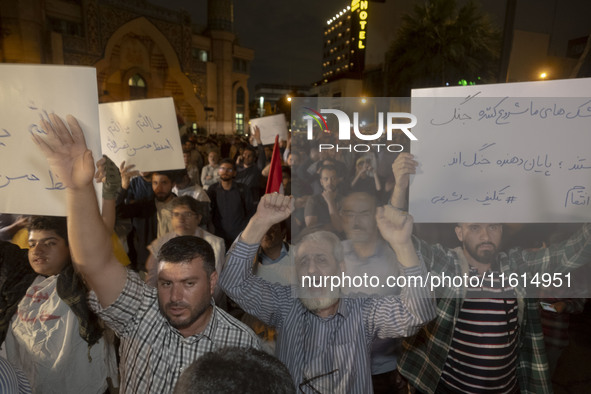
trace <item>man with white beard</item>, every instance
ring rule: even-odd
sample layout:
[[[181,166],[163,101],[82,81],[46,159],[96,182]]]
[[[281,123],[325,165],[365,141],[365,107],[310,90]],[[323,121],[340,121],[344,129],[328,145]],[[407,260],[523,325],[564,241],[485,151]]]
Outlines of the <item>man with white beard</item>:
[[[299,285],[290,287],[266,281],[252,274],[252,264],[262,238],[271,226],[289,217],[293,209],[291,197],[274,193],[263,196],[255,214],[229,251],[226,265],[220,277],[219,286],[244,310],[277,330],[276,356],[287,365],[296,385],[304,393],[352,393],[372,392],[370,358],[371,344],[376,337],[382,338],[410,336],[433,317],[434,305],[427,288],[405,286],[400,296],[365,298],[341,298],[340,288],[317,287],[318,281],[333,277],[341,277],[344,269],[343,252],[340,240],[334,234],[324,231],[308,234],[295,246],[295,265]],[[397,254],[403,276],[425,276],[425,269],[413,249],[411,239],[412,217],[387,207],[378,209],[376,216],[381,233]],[[303,287],[305,277],[309,277],[312,284]]]

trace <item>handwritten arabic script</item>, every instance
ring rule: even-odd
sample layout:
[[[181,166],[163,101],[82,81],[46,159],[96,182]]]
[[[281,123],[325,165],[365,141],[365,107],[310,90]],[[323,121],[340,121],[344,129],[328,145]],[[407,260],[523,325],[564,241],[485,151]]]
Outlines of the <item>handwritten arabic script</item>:
[[[491,221],[524,222],[582,221],[591,220],[591,155],[588,148],[591,144],[591,99],[587,97],[545,98],[503,97],[481,97],[472,90],[470,95],[441,99],[430,97],[420,97],[413,101],[413,112],[419,121],[415,130],[419,140],[412,148],[420,164],[421,175],[416,176],[411,187],[411,210],[417,222]]]

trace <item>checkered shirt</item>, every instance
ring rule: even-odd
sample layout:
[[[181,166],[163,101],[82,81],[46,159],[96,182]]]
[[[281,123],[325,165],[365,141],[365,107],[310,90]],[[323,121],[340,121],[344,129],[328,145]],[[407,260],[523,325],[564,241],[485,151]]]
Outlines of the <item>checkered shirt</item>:
[[[257,336],[245,325],[214,305],[212,317],[202,333],[185,338],[174,328],[170,325],[159,309],[156,289],[146,285],[134,271],[128,271],[126,285],[117,300],[107,308],[102,308],[94,292],[90,292],[89,305],[121,339],[120,352],[120,380],[122,393],[155,394],[171,393],[180,375],[192,362],[205,353],[229,346],[250,347],[260,348]]]
[[[403,354],[398,364],[401,374],[407,378],[413,386],[426,393],[434,393],[439,381],[444,364],[448,354],[453,335],[455,325],[465,294],[465,288],[448,288],[438,300],[436,319],[423,328],[417,335],[405,341]],[[518,384],[522,394],[552,393],[552,386],[550,381],[537,299],[524,298],[527,290],[520,286],[515,288],[519,306],[519,335],[517,369]],[[533,252],[528,252],[518,248],[499,254],[500,271],[506,273],[567,272],[591,261],[591,224],[586,224],[566,242]],[[423,241],[414,238],[415,248],[423,257],[426,265],[434,274],[463,275],[457,250],[446,249],[439,245],[429,245]]]

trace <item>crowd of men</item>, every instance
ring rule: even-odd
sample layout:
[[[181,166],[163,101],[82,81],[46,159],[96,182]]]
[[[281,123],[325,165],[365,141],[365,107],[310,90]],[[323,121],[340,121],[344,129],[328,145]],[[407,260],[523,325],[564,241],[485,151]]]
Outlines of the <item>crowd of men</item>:
[[[473,288],[450,287],[435,296],[429,288],[410,281],[442,273],[475,276],[504,273],[569,272],[591,260],[591,228],[585,224],[565,242],[544,248],[504,250],[502,223],[457,223],[454,231],[460,246],[454,249],[428,243],[413,235],[414,223],[407,211],[409,179],[419,165],[410,154],[319,151],[319,144],[333,137],[328,133],[311,142],[294,135],[281,144],[284,193],[264,194],[270,156],[255,128],[250,142],[182,136],[185,169],[145,173],[124,162],[117,165],[104,157],[95,164],[77,120],[71,115],[64,120],[53,114],[41,123],[47,135],[33,137],[53,172],[66,187],[67,218],[3,216],[0,245],[0,337],[7,361],[0,358],[0,385],[9,378],[23,392],[46,393],[210,393],[250,392],[297,393],[455,393],[552,393],[550,364],[547,360],[538,299],[527,298],[523,287],[497,283]],[[382,279],[381,286],[345,284],[344,277]],[[93,180],[103,183],[102,210],[97,202]],[[409,285],[384,285],[386,278],[407,278]],[[17,246],[19,234],[25,232],[27,243]]]

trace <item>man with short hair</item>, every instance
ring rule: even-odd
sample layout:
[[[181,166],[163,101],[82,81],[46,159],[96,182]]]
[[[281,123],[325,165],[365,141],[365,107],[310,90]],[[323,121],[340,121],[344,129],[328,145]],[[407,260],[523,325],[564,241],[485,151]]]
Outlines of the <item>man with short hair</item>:
[[[171,204],[172,227],[172,231],[153,241],[148,247],[150,254],[146,264],[147,275],[146,281],[149,285],[157,287],[157,257],[160,250],[163,245],[170,240],[178,236],[191,235],[201,238],[208,242],[212,246],[215,257],[215,263],[216,271],[220,274],[225,258],[225,247],[224,240],[206,231],[199,226],[204,215],[204,210],[201,204],[209,204],[200,202],[189,196],[182,196],[173,200]],[[216,291],[214,297],[217,304],[221,306],[223,301],[223,295],[220,291]]]
[[[87,290],[82,279],[72,266],[65,217],[32,217],[29,226],[29,246],[27,262],[27,251],[7,242],[0,241],[0,341],[5,347],[8,360],[25,373],[35,393],[86,393],[103,394],[108,386],[107,378],[111,377],[113,385],[117,385],[115,350],[105,340],[97,316],[87,306]]]
[[[210,302],[217,280],[214,252],[208,242],[193,236],[174,237],[160,249],[158,260],[158,282],[157,290],[145,284],[136,273],[121,266],[113,255],[109,234],[101,219],[92,180],[94,169],[92,154],[86,147],[83,133],[76,119],[68,115],[69,131],[60,118],[53,114],[41,123],[48,135],[34,138],[49,162],[51,170],[65,184],[70,237],[70,245],[77,270],[83,275],[91,290],[89,304],[121,339],[120,355],[121,393],[170,393],[183,370],[202,354],[227,346],[258,346],[258,339],[248,328]]]
[[[148,246],[154,239],[167,233],[172,230],[171,224],[170,205],[172,201],[176,196],[172,191],[174,185],[174,171],[161,171],[153,172],[151,177],[152,189],[154,194],[154,198],[147,200],[127,201],[127,197],[128,189],[124,186],[129,185],[129,177],[136,171],[131,171],[133,166],[124,167],[123,163],[120,167],[121,171],[122,188],[116,200],[116,212],[118,218],[127,219],[131,217],[135,232],[135,239],[137,256],[136,269],[139,271],[146,271],[145,267],[146,261],[149,256]]]
[[[338,188],[341,180],[336,167],[330,165],[323,167],[320,171],[320,183],[323,191],[308,198],[305,208],[304,214],[306,226],[311,227],[317,226],[330,231],[342,231],[342,224],[339,216],[338,205],[340,198],[338,192]]]
[[[253,198],[250,189],[245,185],[235,181],[236,173],[236,165],[231,159],[223,159],[220,163],[218,171],[220,175],[220,181],[210,186],[207,191],[210,200],[212,212],[212,219],[215,230],[215,234],[225,240],[227,249],[244,228],[254,212]]]
[[[253,137],[257,143],[256,148],[251,145],[246,145],[240,157],[237,167],[236,181],[246,185],[246,186],[250,188],[253,200],[253,204],[257,203],[260,197],[260,194],[262,171],[265,167],[266,161],[265,153],[258,127],[254,126],[253,129]]]
[[[403,354],[398,364],[399,371],[417,390],[428,393],[468,392],[491,393],[551,393],[552,389],[546,357],[537,299],[527,298],[526,288],[520,278],[532,278],[545,272],[562,273],[573,270],[591,260],[591,227],[587,223],[567,241],[531,252],[518,247],[503,253],[501,247],[503,227],[500,223],[458,223],[454,232],[463,246],[448,250],[439,244],[431,245],[417,238],[413,239],[417,252],[421,255],[433,275],[446,274],[451,277],[495,278],[492,284],[488,279],[478,286],[441,288],[437,298],[437,317],[414,337],[405,341]],[[400,209],[405,209],[410,174],[414,174],[418,164],[410,154],[401,152],[392,167],[396,182],[390,204]],[[514,288],[509,281],[500,281],[501,273],[505,278],[520,277]]]
[[[295,394],[296,390],[288,370],[283,363],[273,356],[262,351],[250,348],[243,348],[230,347],[208,353],[202,356],[183,372],[175,388],[174,394]]]
[[[232,247],[220,279],[220,287],[246,311],[277,330],[277,356],[288,368],[296,385],[303,393],[372,393],[370,361],[370,345],[376,337],[383,338],[407,336],[414,334],[420,326],[433,317],[434,307],[427,287],[405,287],[401,297],[355,298],[342,298],[340,288],[332,289],[301,284],[306,277],[317,283],[321,278],[341,276],[344,266],[341,242],[334,234],[324,231],[308,234],[295,246],[295,266],[299,286],[292,287],[266,281],[252,273],[252,262],[264,235],[272,225],[289,217],[293,209],[291,197],[275,193],[262,196],[255,214]],[[397,253],[405,275],[422,276],[424,271],[410,241],[412,217],[381,209],[378,213],[380,230]]]

